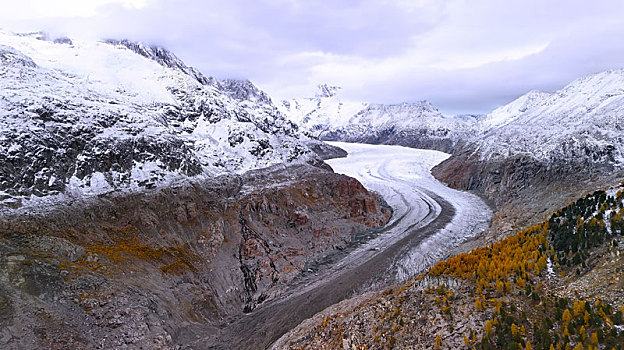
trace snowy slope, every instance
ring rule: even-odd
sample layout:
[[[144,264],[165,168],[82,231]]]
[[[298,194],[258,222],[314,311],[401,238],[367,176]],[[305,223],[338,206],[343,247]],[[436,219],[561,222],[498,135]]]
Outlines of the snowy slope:
[[[472,126],[475,120],[467,117],[463,118],[447,116],[438,111],[428,100],[414,103],[405,103],[393,105],[385,105],[377,104],[371,105],[350,118],[348,125],[338,128],[332,132],[328,132],[323,135],[324,139],[351,141],[363,141],[369,143],[394,144],[404,145],[419,148],[430,148],[439,149],[439,147],[427,147],[424,143],[428,140],[433,142],[437,141],[442,142],[446,140],[453,144],[463,136],[464,131]],[[445,147],[444,151],[452,150],[452,146]]]
[[[302,98],[282,101],[278,106],[289,118],[303,130],[315,137],[320,138],[323,134],[345,126],[349,125],[353,116],[367,107],[368,103],[355,102],[343,100],[340,95],[341,87],[329,86],[324,84],[319,86],[319,91],[313,98]]]
[[[535,107],[544,100],[552,96],[550,94],[536,90],[532,90],[506,105],[500,107],[491,112],[487,117],[480,120],[478,127],[483,131],[502,126],[507,124],[516,119],[529,109]]]
[[[371,143],[376,144],[392,144],[403,145],[418,148],[427,148],[440,150],[448,152],[452,151],[457,141],[463,138],[468,129],[472,127],[477,118],[469,116],[448,116],[441,113],[430,103],[426,101],[390,105],[362,103],[343,101],[340,95],[340,88],[320,85],[318,94],[313,98],[296,99],[282,102],[281,108],[290,119],[313,136],[324,140]]]
[[[41,196],[66,192],[96,194],[119,188],[137,188],[152,187],[181,177],[243,171],[279,163],[306,160],[313,156],[306,146],[308,139],[299,135],[298,128],[280,113],[267,96],[248,81],[220,81],[204,76],[164,49],[126,41],[78,42],[68,39],[50,40],[42,34],[18,35],[0,31],[0,185],[0,200],[7,204],[32,195]]]
[[[504,158],[519,154],[527,154],[539,160],[564,160],[608,164],[624,164],[624,70],[611,70],[577,79],[562,89],[551,94],[534,91],[529,92],[507,105],[495,110],[480,121],[479,132],[471,141],[473,148],[478,149],[482,158]]]

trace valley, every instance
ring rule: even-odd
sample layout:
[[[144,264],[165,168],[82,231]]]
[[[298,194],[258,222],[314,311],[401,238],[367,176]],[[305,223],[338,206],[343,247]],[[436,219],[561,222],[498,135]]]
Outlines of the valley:
[[[72,38],[43,32],[14,33],[0,28],[0,349],[20,349],[273,349],[403,349],[624,350],[624,68],[610,69],[561,80],[544,91],[517,88],[501,97],[469,96],[488,101],[479,113],[452,114],[455,95],[431,102],[412,95],[403,102],[372,85],[350,83],[353,92],[333,84],[319,84],[316,94],[279,100],[246,79],[231,79],[215,64],[215,78],[189,65],[172,52],[157,44],[123,39]],[[313,80],[297,82],[282,88],[295,91]],[[359,101],[356,96],[370,96],[370,102]]]
[[[345,299],[411,278],[434,264],[464,242],[477,235],[487,227],[492,214],[491,210],[476,196],[450,189],[435,180],[430,174],[430,168],[448,156],[438,151],[418,150],[395,146],[376,146],[340,143],[332,143],[348,152],[347,157],[327,161],[336,171],[355,177],[369,188],[382,194],[395,213],[387,226],[375,232],[372,239],[356,244],[342,257],[333,256],[329,263],[315,264],[313,273],[306,274],[298,280],[288,294],[244,316],[224,328],[217,341],[210,338],[194,342],[192,347],[252,349],[267,347],[284,333],[321,310]]]
[[[594,349],[598,348],[621,349],[624,343],[622,295],[624,287],[621,277],[624,192],[623,184],[589,194],[552,214],[549,219],[506,238],[455,256],[439,263],[418,277],[377,292],[337,304],[306,321],[283,337],[275,344],[274,349],[344,348],[348,349],[377,348],[529,349]]]

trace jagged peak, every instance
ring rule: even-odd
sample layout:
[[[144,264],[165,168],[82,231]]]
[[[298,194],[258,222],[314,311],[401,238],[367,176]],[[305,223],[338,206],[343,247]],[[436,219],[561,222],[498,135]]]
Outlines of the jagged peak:
[[[193,67],[188,66],[178,57],[174,53],[163,47],[156,45],[152,45],[126,39],[105,39],[104,42],[112,45],[124,47],[142,56],[150,59],[165,67],[179,70],[190,75],[203,85],[210,85],[214,83],[214,78],[204,76],[200,71]]]
[[[110,44],[118,46],[123,46],[140,55],[153,60],[166,67],[184,70],[188,68],[188,66],[172,52],[158,45],[151,45],[141,42],[133,41],[126,39],[116,40],[118,39],[105,39],[104,42]]]
[[[239,101],[248,100],[270,104],[272,103],[270,97],[256,86],[248,79],[220,79],[217,84],[220,90],[227,94],[231,97]]]
[[[410,103],[413,105],[418,105],[422,107],[424,109],[432,111],[439,112],[438,110],[430,101],[426,100],[422,100],[415,103]]]
[[[320,98],[329,98],[335,96],[342,88],[338,86],[333,86],[326,84],[319,84],[318,87],[319,92],[317,93],[315,97]]]
[[[430,102],[426,100],[423,100],[415,102],[405,102],[394,104],[371,104],[368,109],[374,110],[401,111],[407,111],[417,113],[428,113],[426,112],[435,113],[440,113],[438,109]]]

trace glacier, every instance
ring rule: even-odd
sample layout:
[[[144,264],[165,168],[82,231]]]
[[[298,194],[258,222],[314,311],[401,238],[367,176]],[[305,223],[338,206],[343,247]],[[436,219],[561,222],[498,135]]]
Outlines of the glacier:
[[[440,207],[433,195],[441,197],[452,205],[455,212],[449,223],[445,227],[434,234],[425,238],[419,246],[410,248],[407,252],[397,257],[393,265],[389,267],[390,278],[400,281],[406,280],[422,272],[465,242],[475,237],[489,227],[493,214],[489,206],[474,194],[452,189],[435,179],[431,174],[431,168],[448,158],[448,154],[438,151],[416,149],[398,146],[358,144],[339,142],[328,142],[333,145],[345,149],[348,153],[347,157],[327,161],[335,171],[356,178],[367,188],[381,194],[394,211],[391,221],[388,225],[390,229],[364,245],[354,252],[352,257],[341,261],[338,266],[352,264],[355,259],[360,259],[397,242],[433,221],[440,213]]]

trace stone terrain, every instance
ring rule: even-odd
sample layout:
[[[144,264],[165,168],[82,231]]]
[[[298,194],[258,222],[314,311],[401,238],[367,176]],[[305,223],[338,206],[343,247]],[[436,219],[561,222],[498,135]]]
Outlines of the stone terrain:
[[[240,176],[224,176],[209,180],[181,182],[169,187],[128,194],[114,193],[62,203],[53,206],[6,211],[0,221],[0,345],[6,349],[65,348],[183,348],[197,337],[213,333],[231,321],[275,298],[300,274],[307,264],[349,244],[354,233],[385,225],[392,213],[380,198],[364,189],[357,180],[309,165],[286,167],[281,166],[247,173]]]
[[[415,349],[431,348],[437,334],[444,340],[445,348],[456,349],[465,347],[462,335],[473,331],[476,336],[481,336],[480,330],[491,316],[490,312],[482,314],[476,312],[473,298],[469,296],[467,287],[457,284],[452,290],[435,289],[442,281],[420,281],[392,287],[383,290],[347,300],[327,309],[301,324],[272,345],[271,350],[294,349],[385,349],[409,347]],[[444,313],[439,305],[440,298],[446,298],[460,311],[454,314]]]
[[[606,200],[591,201],[602,196],[599,190],[557,211],[552,217],[495,244],[489,243],[480,248],[442,262],[424,274],[403,284],[341,302],[319,313],[286,334],[272,345],[272,349],[508,349],[528,349],[531,343],[535,349],[587,348],[592,349],[621,349],[624,343],[624,298],[624,287],[622,221],[624,210],[623,184],[608,188]],[[580,213],[577,226],[571,225],[563,231],[556,228],[566,222],[559,219]],[[581,236],[580,244],[570,251],[565,244],[578,242],[576,236]],[[484,282],[489,278],[496,283]]]
[[[469,148],[455,153],[448,159],[432,169],[432,173],[437,179],[453,188],[470,191],[482,197],[496,209],[492,227],[481,241],[482,245],[498,237],[487,234],[496,232],[500,239],[523,227],[529,226],[542,220],[556,209],[577,198],[613,183],[624,176],[624,170],[608,165],[603,166],[587,163],[573,163],[563,160],[551,163],[538,160],[526,154],[500,159],[483,160],[479,158],[479,153]]]

